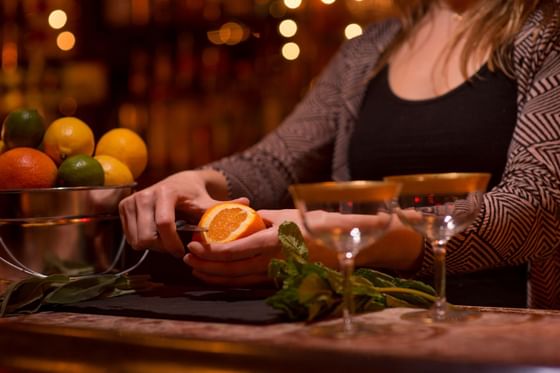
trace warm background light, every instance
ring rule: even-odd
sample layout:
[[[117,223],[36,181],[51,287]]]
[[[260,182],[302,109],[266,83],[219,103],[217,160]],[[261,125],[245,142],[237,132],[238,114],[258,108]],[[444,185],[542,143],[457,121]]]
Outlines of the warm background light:
[[[149,145],[150,165],[139,185],[146,186],[176,171],[196,168],[214,160],[244,150],[281,124],[307,92],[343,42],[361,33],[360,27],[396,15],[393,0],[53,0],[0,0],[0,123],[10,110],[25,106],[39,108],[49,122],[61,116],[77,116],[89,124],[98,135],[114,127],[131,128],[140,133]]]
[[[348,25],[347,25],[344,31],[345,36],[347,39],[351,39],[355,37],[360,36],[363,32],[362,27],[357,24],[353,23]]]
[[[60,49],[64,51],[68,51],[72,49],[75,45],[75,38],[74,34],[68,31],[66,31],[59,34],[56,41],[57,45]]]
[[[300,49],[298,45],[296,43],[292,42],[287,42],[282,48],[282,56],[287,60],[294,60],[298,58],[300,53]]]
[[[290,19],[287,19],[282,21],[279,25],[278,29],[280,34],[285,37],[288,38],[294,36],[297,32],[298,27],[297,26],[296,22]]]
[[[285,0],[283,1],[285,6],[290,9],[296,9],[301,5],[302,1],[303,0]]]
[[[62,10],[58,9],[53,11],[49,14],[48,21],[50,27],[54,29],[60,29],[65,26],[67,21],[67,17],[66,13]]]
[[[208,40],[217,45],[225,44],[230,45],[235,45],[247,39],[249,35],[249,30],[245,26],[235,22],[227,22],[220,27],[220,29],[207,32],[207,36]]]

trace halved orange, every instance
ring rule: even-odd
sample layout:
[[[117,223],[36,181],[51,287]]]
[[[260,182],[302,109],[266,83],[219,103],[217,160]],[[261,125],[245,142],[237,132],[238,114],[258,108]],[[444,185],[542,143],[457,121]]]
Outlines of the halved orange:
[[[231,202],[224,202],[216,205],[206,210],[200,220],[198,226],[207,229],[200,234],[202,241],[208,243],[221,243],[230,242],[241,238],[266,228],[265,223],[255,210],[248,206],[239,203]]]

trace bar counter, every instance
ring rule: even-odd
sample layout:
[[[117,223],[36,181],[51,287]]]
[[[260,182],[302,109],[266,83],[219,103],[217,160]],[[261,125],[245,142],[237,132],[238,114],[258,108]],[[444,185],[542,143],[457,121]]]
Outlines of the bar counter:
[[[356,319],[380,327],[377,333],[348,340],[335,340],[313,335],[311,326],[303,323],[283,322],[264,325],[254,325],[216,322],[190,321],[67,312],[48,312],[0,319],[0,372],[38,371],[43,372],[175,372],[181,371],[206,372],[244,372],[248,371],[287,372],[291,371],[338,372],[364,371],[395,372],[545,372],[560,371],[560,311],[492,308],[475,308],[483,313],[481,317],[464,323],[436,324],[422,324],[400,319],[410,309],[395,308],[357,316]],[[323,323],[336,322],[340,320],[330,320]]]

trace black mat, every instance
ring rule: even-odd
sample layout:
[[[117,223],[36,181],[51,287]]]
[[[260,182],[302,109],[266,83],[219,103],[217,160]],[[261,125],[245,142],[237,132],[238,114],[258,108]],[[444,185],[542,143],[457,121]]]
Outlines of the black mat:
[[[67,306],[57,307],[56,311],[139,317],[161,319],[201,321],[246,324],[268,324],[286,321],[280,312],[270,307],[263,300],[275,291],[267,289],[260,290],[250,289],[224,289],[200,287],[165,286],[146,292],[105,299],[87,301]]]

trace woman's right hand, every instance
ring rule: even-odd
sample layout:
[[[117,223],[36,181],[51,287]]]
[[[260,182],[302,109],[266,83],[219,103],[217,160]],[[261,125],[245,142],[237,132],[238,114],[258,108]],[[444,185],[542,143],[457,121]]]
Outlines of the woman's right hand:
[[[119,211],[125,236],[130,245],[136,250],[150,249],[165,252],[179,258],[185,255],[184,245],[176,231],[176,210],[184,213],[196,221],[205,210],[218,202],[218,198],[227,199],[227,187],[225,177],[217,171],[209,170],[197,170],[176,173],[153,185],[137,192],[122,200],[119,205]],[[247,203],[246,199],[241,199],[237,202]],[[213,190],[213,196],[209,194],[208,189]]]

